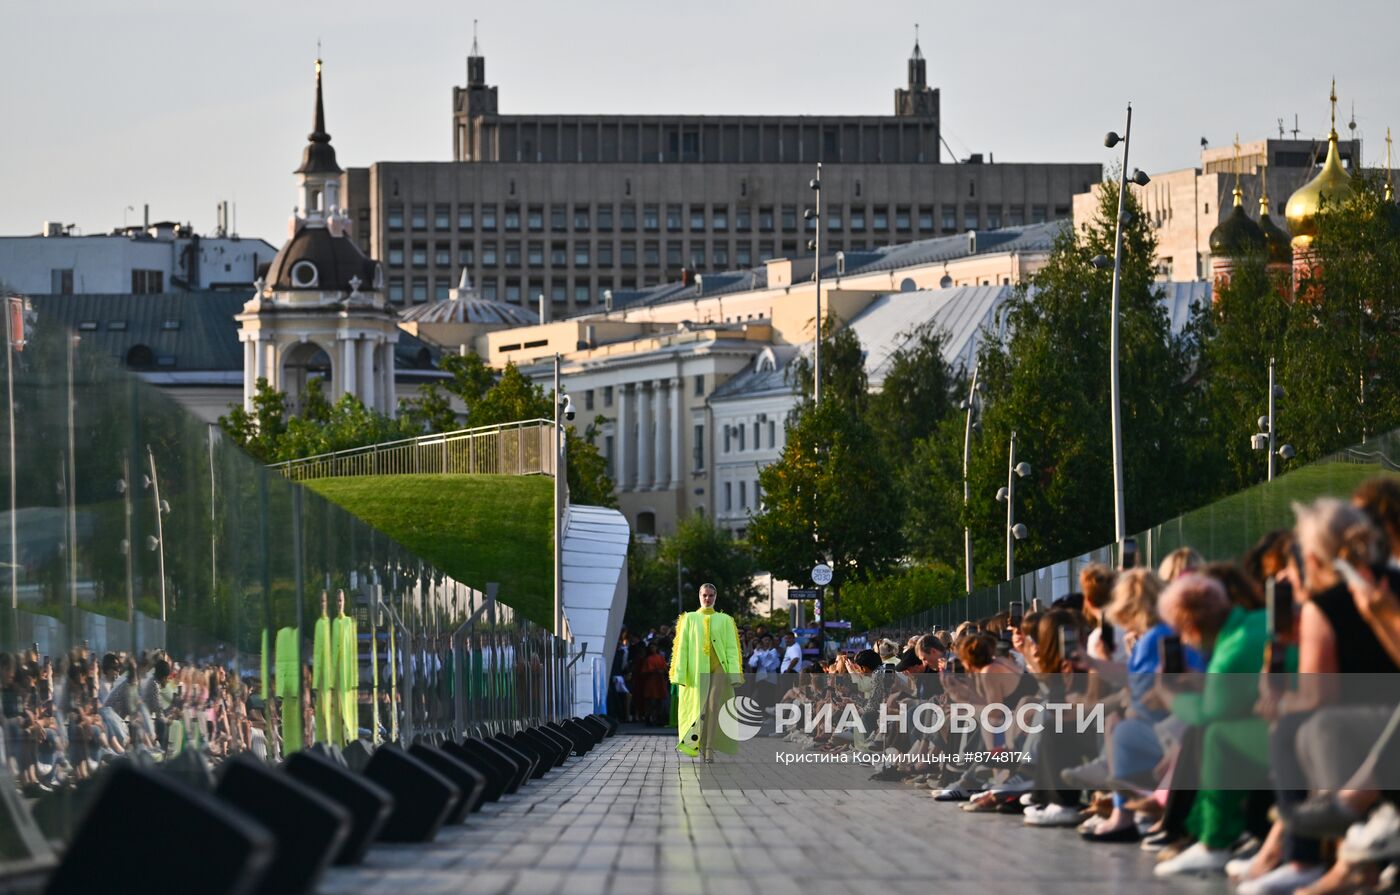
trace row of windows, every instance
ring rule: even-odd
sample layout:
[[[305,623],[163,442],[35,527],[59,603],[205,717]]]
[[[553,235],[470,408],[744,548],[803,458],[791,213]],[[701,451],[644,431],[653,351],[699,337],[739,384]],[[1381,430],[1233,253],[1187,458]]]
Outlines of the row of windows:
[[[815,219],[802,219],[797,205],[767,206],[739,206],[731,210],[728,205],[647,204],[640,206],[640,229],[637,205],[557,205],[506,206],[502,212],[496,205],[458,206],[454,220],[452,205],[435,204],[430,218],[427,204],[411,205],[406,218],[403,205],[390,206],[385,217],[389,232],[409,230],[435,231],[536,232],[552,232],[633,231],[666,232],[730,232],[762,232],[815,230]],[[828,231],[872,232],[953,231],[960,227],[977,228],[979,219],[985,219],[987,227],[1014,226],[1049,221],[1050,207],[1044,204],[993,206],[964,204],[872,206],[830,205],[822,210]],[[1055,219],[1069,216],[1069,206],[1053,206]]]
[[[730,513],[736,509],[735,498],[736,484],[737,486],[737,508],[744,511],[761,509],[762,501],[759,481],[755,479],[751,482],[742,480],[736,482],[725,482],[723,489],[723,510]],[[752,505],[748,498],[752,494]]]
[[[548,242],[490,241],[454,243],[388,243],[385,261],[389,268],[413,267],[522,268],[651,268],[688,266],[698,270],[723,270],[752,267],[777,257],[796,258],[810,254],[811,248],[797,240],[745,240],[729,241],[706,240],[594,242],[576,240]],[[823,242],[823,253],[826,258],[839,251],[858,252],[885,246],[890,242],[846,239]],[[967,221],[969,230],[978,229],[975,221]]]
[[[766,448],[775,450],[777,429],[776,421],[770,419],[765,421],[755,421],[750,424],[737,424],[725,427],[723,431],[723,452],[726,454],[748,450],[763,450],[763,436],[766,432]]]

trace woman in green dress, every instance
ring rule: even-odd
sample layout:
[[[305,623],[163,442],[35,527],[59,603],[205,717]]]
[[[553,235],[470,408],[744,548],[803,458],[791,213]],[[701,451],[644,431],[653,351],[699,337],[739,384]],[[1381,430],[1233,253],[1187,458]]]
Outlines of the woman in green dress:
[[[700,610],[680,615],[677,623],[669,675],[671,682],[678,685],[677,714],[679,739],[677,750],[693,757],[702,756],[706,763],[712,762],[715,749],[734,755],[738,746],[718,725],[718,713],[733,694],[733,685],[742,683],[742,661],[735,622],[731,617],[714,609],[718,591],[713,584],[705,583],[699,589]]]

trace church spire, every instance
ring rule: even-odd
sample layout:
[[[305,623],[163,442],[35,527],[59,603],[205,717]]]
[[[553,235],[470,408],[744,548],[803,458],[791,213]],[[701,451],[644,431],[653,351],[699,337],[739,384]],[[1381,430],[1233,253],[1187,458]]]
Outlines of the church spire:
[[[308,136],[308,144],[305,148],[301,165],[294,173],[301,175],[338,175],[343,173],[336,160],[335,151],[330,142],[331,136],[326,132],[322,80],[322,61],[318,56],[315,63],[315,75],[316,79],[313,130]]]

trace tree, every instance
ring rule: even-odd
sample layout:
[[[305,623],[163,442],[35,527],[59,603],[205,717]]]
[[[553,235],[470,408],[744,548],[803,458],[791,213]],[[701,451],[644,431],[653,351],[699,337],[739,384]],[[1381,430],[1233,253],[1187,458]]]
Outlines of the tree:
[[[882,453],[875,448],[875,434],[864,418],[845,402],[828,398],[819,405],[801,405],[789,426],[786,444],[779,460],[760,472],[763,508],[752,520],[748,531],[761,566],[783,580],[805,581],[814,563],[829,562],[833,569],[832,594],[838,602],[843,584],[883,574],[902,554],[898,505],[890,469]]]
[[[507,363],[498,380],[482,394],[469,411],[469,422],[474,427],[501,424],[532,419],[554,419],[554,411],[549,398],[542,387],[522,374],[514,363]]]
[[[906,457],[915,443],[932,435],[958,403],[953,391],[960,384],[944,358],[948,334],[931,325],[925,325],[903,335],[904,343],[889,357],[887,371],[879,391],[870,397],[870,420],[878,431],[883,448],[894,463]]]
[[[271,388],[266,378],[259,377],[256,382],[252,413],[248,412],[242,405],[231,405],[227,414],[219,418],[218,422],[223,431],[253,457],[264,463],[274,462],[279,450],[278,446],[286,430],[286,401],[284,393]]]
[[[655,544],[642,544],[634,541],[629,552],[627,626],[633,630],[641,630],[673,621],[679,612],[694,609],[695,594],[701,582],[715,584],[725,612],[737,616],[746,614],[763,593],[753,582],[758,568],[749,545],[733,539],[729,533],[698,513],[681,520],[675,534],[658,540]]]
[[[1110,431],[1109,347],[1111,270],[1094,268],[1090,260],[1099,255],[1112,257],[1118,185],[1106,182],[1096,215],[1078,234],[1066,229],[1056,240],[1046,264],[1027,286],[1018,287],[1004,311],[1004,330],[986,330],[979,352],[980,378],[986,385],[981,436],[973,447],[969,476],[972,499],[966,515],[980,556],[998,556],[1005,548],[1005,506],[991,498],[1007,478],[1007,446],[1011,432],[1018,434],[1018,459],[1030,463],[1035,473],[1017,488],[1016,519],[1029,527],[1029,540],[1021,542],[1017,553],[1026,568],[1099,546],[1113,537],[1112,461]],[[1130,532],[1180,512],[1200,500],[1205,488],[1193,465],[1195,445],[1199,444],[1201,403],[1191,380],[1191,345],[1186,338],[1174,336],[1154,283],[1155,238],[1134,197],[1127,197],[1120,299],[1120,368],[1126,519]],[[998,564],[982,563],[978,578],[985,583],[1003,578]],[[944,438],[944,450],[952,450],[954,439]]]
[[[847,586],[845,593],[847,609],[846,615],[857,631],[888,624],[961,596],[965,592],[962,573],[944,562],[901,568],[886,576],[866,582],[853,582]]]
[[[598,448],[596,442],[599,432],[599,426],[607,419],[598,415],[585,429],[581,437],[578,433],[570,434],[566,449],[567,463],[566,478],[569,485],[571,502],[580,504],[615,508],[617,504],[614,484],[607,472],[607,461]]]

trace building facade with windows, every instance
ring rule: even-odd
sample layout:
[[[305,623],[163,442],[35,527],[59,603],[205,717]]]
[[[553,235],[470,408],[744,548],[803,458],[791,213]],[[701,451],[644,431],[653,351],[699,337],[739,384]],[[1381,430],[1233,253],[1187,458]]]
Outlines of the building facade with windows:
[[[1226,220],[1234,208],[1233,193],[1238,180],[1243,206],[1252,212],[1259,209],[1261,197],[1268,196],[1270,217],[1277,225],[1285,220],[1285,205],[1288,197],[1312,177],[1327,153],[1328,139],[1269,139],[1228,146],[1202,148],[1199,167],[1153,174],[1147,187],[1129,186],[1149,218],[1158,241],[1157,266],[1159,281],[1177,281],[1207,278],[1212,268],[1210,234]],[[1083,228],[1097,214],[1102,188],[1098,183],[1073,199],[1074,226]],[[1360,140],[1339,141],[1339,157],[1349,170],[1356,170],[1361,158]]]
[[[217,233],[203,237],[186,225],[166,222],[130,227],[105,235],[71,235],[71,228],[47,221],[39,235],[0,237],[0,286],[28,295],[145,294],[233,289],[245,290],[253,284],[258,266],[270,262],[277,249],[264,240]]]
[[[1073,197],[1101,179],[1101,164],[984,163],[980,154],[954,164],[940,153],[939,92],[927,84],[925,61],[916,44],[905,87],[896,90],[893,116],[693,116],[501,115],[495,87],[485,81],[485,59],[475,51],[468,61],[468,85],[454,89],[454,160],[445,162],[381,162],[347,171],[347,191],[362,249],[385,263],[389,302],[403,305],[445,300],[466,269],[484,300],[530,305],[543,294],[557,316],[600,308],[606,291],[625,292],[682,279],[682,271],[722,271],[759,265],[771,259],[809,257],[817,222],[805,219],[816,162],[823,162],[823,253],[856,252],[938,236],[1069,219]]]

